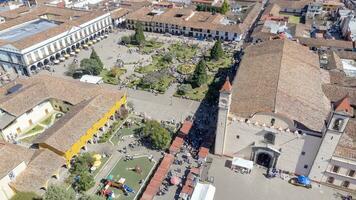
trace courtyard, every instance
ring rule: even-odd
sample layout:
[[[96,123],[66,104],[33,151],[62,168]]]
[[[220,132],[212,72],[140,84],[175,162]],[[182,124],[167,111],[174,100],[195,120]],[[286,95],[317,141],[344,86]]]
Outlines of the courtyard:
[[[125,158],[121,158],[112,169],[109,173],[107,177],[111,176],[113,181],[117,181],[121,178],[125,178],[125,183],[123,183],[135,191],[126,195],[122,189],[112,187],[108,188],[113,191],[115,197],[114,199],[124,200],[128,200],[135,199],[135,196],[139,193],[140,189],[145,183],[147,178],[151,172],[157,161],[150,160],[146,155],[141,157],[136,157],[131,160],[126,160]],[[139,171],[136,170],[139,169]]]
[[[102,76],[105,83],[135,90],[142,90],[150,92],[154,94],[165,94],[171,87],[175,87],[172,96],[200,101],[207,95],[208,91],[216,85],[221,84],[221,77],[225,75],[220,71],[227,71],[233,63],[232,55],[234,51],[233,45],[223,45],[225,53],[224,57],[216,61],[209,58],[210,50],[214,43],[207,41],[199,41],[192,38],[188,38],[172,36],[165,36],[153,33],[145,33],[146,39],[144,45],[140,46],[129,44],[122,44],[121,38],[126,37],[133,34],[133,31],[125,30],[117,30],[105,39],[91,46],[95,50],[102,61],[104,69],[99,75]],[[54,65],[51,73],[53,73],[64,76],[71,70],[75,69],[80,70],[79,63],[82,59],[89,58],[91,51],[90,49],[80,51],[75,57],[71,57],[58,65]],[[190,79],[194,73],[195,67],[199,61],[204,58],[206,59],[206,72],[208,76],[207,82],[199,87],[186,87],[184,94],[178,92],[178,89],[191,84]]]
[[[272,179],[268,179],[263,175],[267,170],[260,168],[256,165],[250,174],[242,174],[234,172],[225,166],[228,159],[226,158],[216,156],[212,156],[213,160],[208,173],[209,177],[213,177],[214,181],[213,184],[216,188],[215,199],[233,200],[239,197],[243,199],[252,199],[256,200],[275,199],[304,200],[323,199],[327,200],[340,199],[340,191],[322,185],[314,184],[312,189],[307,189],[303,187],[300,187],[289,184],[287,180],[283,180],[277,177]]]
[[[47,129],[53,125],[56,121],[64,115],[65,114],[59,111],[55,110],[54,111],[48,114],[47,115],[43,120],[36,124],[34,126],[24,133],[20,135],[19,134],[18,141],[25,143],[29,143],[30,144],[35,139],[42,133]]]

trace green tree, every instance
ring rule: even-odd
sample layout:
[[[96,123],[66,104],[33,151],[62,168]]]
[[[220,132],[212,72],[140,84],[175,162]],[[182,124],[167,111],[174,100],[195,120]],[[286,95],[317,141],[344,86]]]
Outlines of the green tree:
[[[97,54],[95,50],[93,48],[90,56],[90,59],[92,59],[96,60],[101,68],[105,67],[104,66],[100,58]]]
[[[83,192],[88,190],[94,186],[95,184],[94,177],[93,179],[92,173],[91,175],[88,171],[84,171],[79,174],[78,173],[78,178],[76,182],[75,181],[74,186],[79,192]]]
[[[184,95],[188,93],[188,92],[192,90],[192,86],[189,84],[183,84],[179,86],[177,92],[179,95]]]
[[[50,185],[52,186],[49,186],[44,195],[44,196],[43,200],[75,200],[75,193],[71,188],[67,190],[64,186],[54,185]]]
[[[193,86],[195,87],[199,87],[207,82],[208,77],[207,76],[206,68],[206,64],[204,60],[200,60],[196,67],[193,75],[191,81]]]
[[[142,25],[141,23],[136,23],[135,28],[135,32],[133,36],[132,37],[132,42],[136,45],[141,45],[145,42],[145,38]]]
[[[90,195],[84,194],[83,196],[78,199],[81,200],[104,200],[106,199],[102,197],[97,195]]]
[[[173,59],[173,57],[171,53],[166,53],[162,58],[163,61],[167,63],[172,63]]]
[[[121,43],[125,45],[132,43],[131,42],[131,38],[128,36],[123,36],[121,39]]]
[[[230,6],[227,0],[224,0],[222,5],[220,9],[220,13],[222,14],[226,14],[229,10],[230,12]]]
[[[212,48],[210,52],[210,58],[215,60],[219,60],[223,55],[224,53],[222,47],[221,40],[217,40]]]
[[[160,123],[154,120],[148,120],[142,130],[142,132],[143,136],[148,137],[149,137],[151,141],[153,146],[160,149],[164,149],[167,148],[171,140],[171,136],[169,132],[165,128],[161,127]]]
[[[171,137],[170,133],[165,129],[161,127],[161,128],[155,131],[150,137],[152,143],[154,147],[159,148],[157,149],[162,149],[162,150],[167,148],[170,143],[172,138]]]
[[[99,75],[100,73],[103,69],[100,65],[97,60],[93,59],[89,59],[87,58],[82,60],[81,59],[80,66],[81,68],[86,70],[92,75]]]
[[[70,169],[70,172],[73,174],[80,174],[88,171],[89,169],[93,164],[95,160],[94,159],[91,153],[86,152],[86,153],[81,154],[80,156],[76,157]]]

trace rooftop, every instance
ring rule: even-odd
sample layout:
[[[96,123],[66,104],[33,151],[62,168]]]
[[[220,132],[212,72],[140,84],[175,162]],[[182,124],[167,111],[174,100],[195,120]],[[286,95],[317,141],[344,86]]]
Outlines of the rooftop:
[[[39,75],[29,78],[24,78],[16,80],[16,84],[22,84],[22,88],[19,88],[16,92],[9,94],[6,93],[7,89],[13,87],[14,83],[5,86],[0,94],[0,109],[1,109],[9,114],[17,117],[41,103],[47,100],[56,99],[66,102],[73,105],[72,109],[52,126],[43,133],[40,137],[36,139],[36,143],[45,143],[63,151],[69,149],[67,148],[80,138],[82,134],[104,115],[118,101],[125,95],[121,92],[109,90],[101,86],[97,85],[84,83],[74,80],[64,79],[56,77],[43,75]]]
[[[17,167],[20,163],[25,162],[27,165],[34,153],[34,151],[21,146],[9,143],[4,142],[0,142],[0,156],[1,160],[0,165],[0,179],[7,175],[8,174],[16,167]]]
[[[189,8],[176,8],[162,9],[158,10],[153,8],[148,7],[144,7],[127,15],[127,20],[132,20],[144,22],[153,22],[173,24],[174,25],[190,27],[198,29],[207,29],[221,31],[240,32],[250,25],[248,24],[236,24],[230,23],[226,24],[225,16],[218,13],[214,14],[207,12],[194,11],[193,9]],[[248,23],[252,22],[257,15],[260,8],[260,4],[256,3],[252,10],[250,12],[245,19],[244,22]]]
[[[239,68],[237,75],[233,84],[233,90],[231,108],[231,112],[239,116],[248,118],[259,112],[274,112],[283,115],[304,125],[309,129],[316,131],[321,131],[325,120],[330,110],[330,102],[324,94],[322,90],[323,81],[321,77],[322,72],[320,70],[318,56],[310,51],[308,48],[289,40],[273,40],[247,47]]]
[[[46,20],[42,19],[38,19],[33,21],[26,23],[21,24],[12,28],[6,29],[5,30],[0,32],[0,40],[5,40],[11,42],[17,41],[22,39],[47,30],[54,27],[58,26],[57,24],[51,21]]]
[[[16,9],[4,15],[10,18],[0,25],[0,48],[5,46],[21,50],[27,48],[33,45],[64,32],[70,30],[73,26],[77,26],[107,13],[108,12],[97,10],[91,12],[85,11],[74,10],[66,8],[62,8],[47,6],[41,6],[28,10],[23,10],[23,8]]]

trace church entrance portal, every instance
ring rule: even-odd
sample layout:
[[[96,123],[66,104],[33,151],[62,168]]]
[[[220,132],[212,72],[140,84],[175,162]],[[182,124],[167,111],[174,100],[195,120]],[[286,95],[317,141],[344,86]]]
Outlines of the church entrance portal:
[[[257,155],[256,164],[269,168],[271,165],[272,158],[271,157],[269,154],[265,153],[261,152],[263,153],[260,153]]]

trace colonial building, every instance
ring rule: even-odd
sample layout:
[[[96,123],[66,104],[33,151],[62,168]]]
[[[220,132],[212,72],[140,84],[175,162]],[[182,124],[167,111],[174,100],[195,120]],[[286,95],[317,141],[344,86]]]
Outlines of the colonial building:
[[[98,10],[94,11],[82,11],[46,6],[42,6],[29,10],[23,9],[11,11],[11,14],[8,14],[5,22],[0,25],[0,68],[9,73],[16,73],[22,75],[30,75],[39,68],[52,63],[56,63],[63,60],[71,55],[75,55],[81,47],[91,45],[92,43],[104,38],[104,36],[112,29],[112,22],[110,13]]]
[[[227,80],[220,92],[219,109],[215,145],[215,154],[223,155],[231,157],[240,157],[251,160],[258,164],[268,168],[273,167],[284,171],[307,176],[318,182],[331,182],[329,177],[333,170],[333,166],[338,166],[334,171],[341,171],[341,166],[345,167],[342,171],[347,180],[338,178],[341,181],[335,184],[356,190],[356,184],[353,172],[356,168],[355,161],[352,156],[339,156],[339,148],[345,148],[341,138],[347,136],[353,135],[356,128],[353,110],[350,101],[350,97],[344,94],[332,99],[323,90],[324,85],[330,83],[330,72],[320,69],[318,56],[307,48],[293,41],[287,40],[272,40],[247,47],[233,84]]]
[[[219,39],[233,41],[240,41],[256,19],[261,8],[261,3],[256,3],[244,19],[243,23],[239,23],[229,20],[225,16],[218,13],[214,14],[207,12],[203,12],[195,11],[190,8],[155,9],[150,7],[144,7],[127,15],[127,28],[134,29],[137,22],[142,24],[144,31],[150,32],[167,33],[175,35],[184,35],[190,37],[195,37],[201,39]]]
[[[78,154],[81,149],[85,149],[86,144],[107,130],[112,123],[120,114],[121,109],[125,108],[126,100],[126,96],[120,92],[116,92],[104,89],[97,85],[89,84],[47,76],[36,76],[29,79],[20,79],[13,83],[5,86],[0,94],[0,109],[3,113],[0,117],[1,124],[0,131],[6,141],[16,141],[20,138],[24,137],[28,131],[35,127],[41,122],[50,116],[55,111],[60,113],[64,116],[55,121],[53,125],[47,126],[43,132],[38,134],[38,136],[32,143],[41,148],[49,149],[60,156],[64,157],[67,165],[69,165],[72,158]]]

